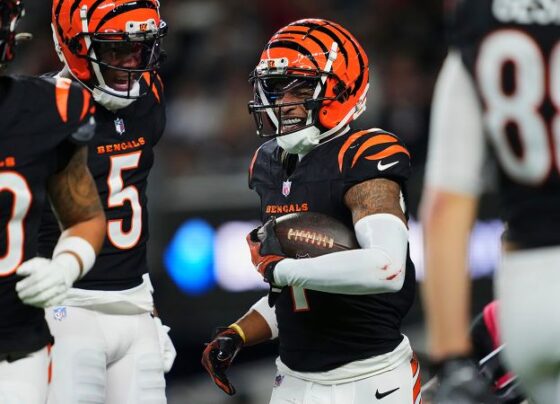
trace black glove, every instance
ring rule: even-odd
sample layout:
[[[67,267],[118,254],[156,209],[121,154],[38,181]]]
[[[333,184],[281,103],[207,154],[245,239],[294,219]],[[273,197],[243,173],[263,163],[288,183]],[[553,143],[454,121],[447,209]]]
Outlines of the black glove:
[[[268,299],[269,306],[273,307],[282,290],[273,284],[274,274],[274,268],[285,256],[275,232],[276,219],[272,216],[265,224],[251,231],[246,237],[251,253],[251,258],[253,263],[266,282],[270,284]]]
[[[498,401],[492,393],[489,384],[480,374],[474,363],[469,358],[463,357],[447,359],[439,364],[437,374],[439,381],[439,387],[435,396],[434,403],[441,404],[494,404]]]
[[[236,391],[234,387],[228,379],[226,373],[236,355],[243,346],[243,339],[233,328],[218,328],[212,341],[207,344],[203,352],[201,363],[213,380],[217,386],[229,395],[234,395]]]

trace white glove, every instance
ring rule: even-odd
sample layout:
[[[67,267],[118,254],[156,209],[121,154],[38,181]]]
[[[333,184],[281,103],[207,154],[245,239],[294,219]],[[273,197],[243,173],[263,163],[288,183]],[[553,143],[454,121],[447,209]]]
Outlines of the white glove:
[[[67,295],[69,289],[80,274],[79,264],[76,258],[69,254],[61,254],[52,260],[38,257],[29,260],[20,265],[15,274],[26,277],[16,284],[16,290],[20,299],[26,304],[42,308],[54,306],[61,304]]]
[[[169,372],[174,362],[177,353],[172,341],[168,334],[170,327],[163,325],[159,317],[154,317],[158,334],[161,356],[162,354],[163,368],[165,373]]]

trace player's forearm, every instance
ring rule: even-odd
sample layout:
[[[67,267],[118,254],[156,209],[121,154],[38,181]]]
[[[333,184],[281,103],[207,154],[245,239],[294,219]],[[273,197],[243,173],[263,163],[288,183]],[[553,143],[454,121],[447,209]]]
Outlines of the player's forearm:
[[[303,259],[286,259],[282,261],[275,267],[274,274],[275,283],[279,286],[291,286],[324,292],[354,295],[359,295],[394,292],[401,289],[404,281],[405,267],[401,264],[397,269],[384,252],[376,249],[360,249],[335,253],[313,258]]]
[[[401,219],[391,214],[381,213],[367,216],[359,220],[355,225],[356,236],[362,249],[339,252],[308,259],[284,259],[277,264],[274,270],[275,283],[279,286],[293,286],[330,293],[357,295],[396,292],[402,288],[406,270],[408,239],[408,231]]]
[[[104,212],[100,210],[94,214],[92,218],[78,223],[70,227],[63,232],[59,240],[64,238],[73,236],[82,238],[90,244],[91,244],[97,255],[101,251],[104,241],[106,230],[106,221]]]
[[[471,230],[476,213],[476,198],[470,196],[440,192],[428,192],[423,200],[422,219],[424,227],[425,262],[426,276],[423,285],[423,297],[428,326],[428,338],[431,355],[435,361],[450,356],[464,355],[470,353],[471,345],[469,336],[470,314],[470,280],[468,268],[468,249]]]
[[[269,322],[256,310],[252,308],[242,317],[234,323],[240,328],[243,334],[242,337],[244,340],[244,345],[247,346],[255,345],[271,339],[273,335]],[[237,328],[236,331],[241,332]]]

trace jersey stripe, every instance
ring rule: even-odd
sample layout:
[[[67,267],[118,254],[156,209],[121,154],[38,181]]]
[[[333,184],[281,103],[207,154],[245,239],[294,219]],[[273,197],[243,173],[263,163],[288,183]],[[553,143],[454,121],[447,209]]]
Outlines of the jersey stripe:
[[[419,373],[419,364],[415,354],[413,354],[413,357],[410,362],[413,380],[414,383],[413,388],[413,393],[412,402],[415,404],[422,404],[421,391],[421,379]]]
[[[353,159],[351,167],[355,167],[354,166],[358,160],[367,149],[374,146],[387,143],[395,143],[399,141],[393,136],[385,134],[380,135],[376,136],[369,139],[360,146]]]
[[[160,97],[159,92],[156,85],[155,86],[155,82],[150,82],[152,81],[150,72],[144,72],[146,73],[141,74],[149,87],[151,83],[151,89],[158,103],[160,103]]]
[[[380,129],[368,129],[370,130],[366,130],[358,132],[350,136],[349,137],[343,145],[340,150],[338,156],[339,169],[341,173],[345,154],[346,152],[357,139],[368,133],[371,133],[376,131]]]
[[[57,78],[55,93],[57,110],[62,120],[65,124],[68,120],[68,109],[70,90],[71,84],[71,80],[66,78]]]
[[[387,157],[400,153],[406,154],[410,159],[410,155],[408,151],[405,147],[398,145],[394,145],[387,148],[380,152],[370,156],[364,157],[368,160],[380,160]]]
[[[85,117],[90,107],[91,99],[91,95],[89,91],[85,89],[82,89],[83,100],[83,104],[81,113],[80,117],[80,121],[82,121]]]
[[[249,182],[252,178],[253,174],[254,165],[257,159],[258,154],[260,150],[264,144],[263,144],[256,150],[250,164],[249,171]]]

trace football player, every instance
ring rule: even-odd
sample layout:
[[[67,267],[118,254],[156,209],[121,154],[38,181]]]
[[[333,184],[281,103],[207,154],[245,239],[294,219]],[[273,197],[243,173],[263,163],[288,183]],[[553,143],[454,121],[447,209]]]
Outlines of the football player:
[[[255,153],[249,171],[249,185],[260,195],[262,227],[247,236],[253,262],[258,271],[271,286],[270,303],[276,303],[273,310],[262,300],[239,321],[220,331],[204,351],[202,363],[219,387],[231,395],[235,391],[224,373],[241,346],[255,344],[279,332],[280,352],[271,403],[364,404],[382,400],[386,403],[417,403],[421,402],[419,367],[407,338],[401,332],[401,321],[411,306],[415,287],[414,267],[408,255],[408,235],[405,185],[410,171],[409,151],[396,136],[381,129],[360,129],[349,126],[364,112],[369,84],[368,59],[360,44],[346,29],[335,23],[320,19],[304,19],[292,23],[278,31],[267,44],[251,77],[254,88],[254,100],[248,105],[257,125],[257,134],[268,139]],[[274,234],[274,218],[291,211],[316,212],[327,214],[354,228],[361,249],[330,254],[314,258],[294,259],[285,257]]]
[[[154,149],[162,134],[165,123],[165,103],[162,84],[156,72],[163,58],[161,43],[167,28],[159,13],[159,2],[155,0],[54,0],[52,7],[52,25],[57,51],[65,65],[59,76],[76,78],[95,100],[97,127],[94,140],[89,147],[88,164],[97,184],[107,219],[107,237],[95,266],[90,273],[74,286],[61,306],[47,309],[47,319],[57,343],[52,355],[57,361],[53,369],[53,382],[49,399],[51,404],[62,404],[85,401],[96,403],[162,403],[166,402],[164,372],[170,368],[174,358],[174,349],[160,320],[152,316],[153,309],[152,288],[147,273],[146,245],[148,240],[147,179],[154,160]],[[57,231],[52,214],[45,213],[40,240],[41,254],[50,254]],[[57,314],[63,309],[67,315],[62,318]]]
[[[558,388],[560,381],[560,354],[554,349],[560,336],[560,306],[556,303],[560,280],[560,212],[557,207],[560,203],[560,127],[558,117],[560,101],[560,21],[558,17],[559,2],[493,0],[489,1],[465,0],[455,2],[450,49],[440,74],[434,96],[429,153],[422,210],[426,245],[426,304],[432,357],[445,368],[454,368],[441,381],[447,393],[440,395],[438,403],[459,402],[456,387],[465,386],[465,374],[476,375],[468,361],[472,351],[468,336],[469,312],[469,279],[467,266],[467,247],[484,179],[489,174],[484,163],[487,155],[497,167],[497,187],[506,228],[503,238],[503,257],[495,279],[497,296],[500,303],[499,322],[505,349],[505,358],[535,403],[558,402]],[[463,400],[470,396],[476,403],[484,401],[472,393],[475,389],[462,388]]]
[[[74,281],[86,275],[93,265],[97,253],[101,248],[105,233],[105,219],[95,185],[87,166],[87,148],[84,144],[93,137],[95,127],[90,94],[67,79],[53,79],[0,75],[0,225],[0,243],[2,250],[0,261],[0,304],[2,311],[0,318],[0,403],[45,404],[47,397],[51,347],[53,340],[44,317],[43,308],[60,303]],[[2,68],[14,58],[17,23],[24,14],[23,4],[18,0],[0,0],[0,64]],[[37,236],[42,211],[48,196],[63,230],[49,259],[37,257]]]

